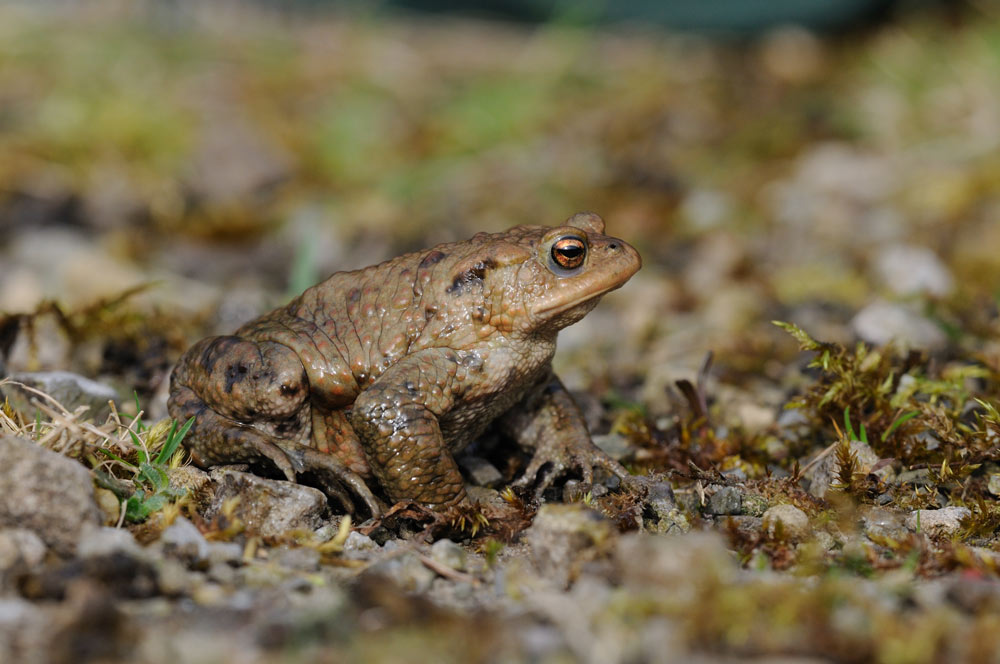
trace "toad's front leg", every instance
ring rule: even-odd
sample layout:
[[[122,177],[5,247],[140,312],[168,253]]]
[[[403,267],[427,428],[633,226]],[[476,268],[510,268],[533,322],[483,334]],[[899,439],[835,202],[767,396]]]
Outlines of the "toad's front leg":
[[[371,469],[392,501],[411,499],[437,509],[460,503],[467,498],[460,471],[442,436],[439,420],[454,404],[461,393],[466,370],[456,352],[448,349],[425,349],[403,359],[388,370],[356,399],[351,415],[351,424],[360,439]]]
[[[502,430],[513,438],[523,447],[533,451],[533,456],[524,474],[516,484],[524,487],[534,482],[539,471],[545,469],[536,489],[538,497],[558,477],[574,470],[579,470],[585,483],[592,484],[594,467],[602,468],[624,480],[629,477],[628,472],[593,443],[579,408],[559,379],[552,373],[519,404],[501,418],[500,423]]]

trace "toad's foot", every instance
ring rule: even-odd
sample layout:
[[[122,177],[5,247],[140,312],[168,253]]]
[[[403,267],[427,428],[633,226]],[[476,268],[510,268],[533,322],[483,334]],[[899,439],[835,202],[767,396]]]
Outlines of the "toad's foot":
[[[577,471],[586,485],[593,484],[594,468],[601,468],[625,481],[631,476],[626,469],[593,444],[589,439],[581,440],[551,438],[538,446],[524,474],[513,485],[519,488],[525,488],[535,483],[534,495],[538,499],[559,478]]]
[[[534,450],[534,454],[524,474],[513,486],[526,487],[535,482],[540,470],[543,476],[537,480],[535,494],[538,498],[557,478],[577,470],[586,484],[593,484],[594,468],[601,468],[625,480],[630,476],[624,467],[593,444],[578,406],[556,376],[552,375],[519,406],[514,408],[502,420],[503,429],[524,447]]]

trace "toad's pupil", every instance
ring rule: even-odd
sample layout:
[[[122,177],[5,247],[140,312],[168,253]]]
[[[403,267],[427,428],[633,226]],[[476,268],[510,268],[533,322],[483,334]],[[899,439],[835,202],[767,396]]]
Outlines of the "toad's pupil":
[[[570,239],[564,239],[553,246],[553,255],[556,261],[561,267],[568,268],[574,268],[579,266],[582,262],[585,251],[583,243],[578,240]]]

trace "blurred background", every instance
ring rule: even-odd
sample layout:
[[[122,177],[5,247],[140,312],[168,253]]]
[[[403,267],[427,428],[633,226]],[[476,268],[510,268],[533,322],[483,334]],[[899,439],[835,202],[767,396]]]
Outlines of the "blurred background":
[[[694,373],[710,349],[730,414],[748,429],[767,427],[791,385],[797,345],[769,321],[789,319],[825,341],[896,341],[946,356],[969,352],[996,366],[1000,288],[1000,3],[988,0],[961,2],[685,0],[671,3],[525,0],[354,2],[161,2],[0,3],[0,313],[0,360],[8,370],[70,369],[162,402],[168,369],[186,345],[202,334],[227,332],[336,270],[362,267],[410,250],[522,223],[557,224],[580,209],[596,211],[644,256],[644,269],[562,339],[558,368],[575,389],[637,401],[654,414],[671,409],[665,386]]]

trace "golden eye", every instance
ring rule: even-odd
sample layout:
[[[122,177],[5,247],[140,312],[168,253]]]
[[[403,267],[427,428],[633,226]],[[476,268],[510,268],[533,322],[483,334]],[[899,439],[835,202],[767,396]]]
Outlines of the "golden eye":
[[[586,245],[584,241],[577,237],[562,237],[553,244],[551,251],[552,258],[556,265],[564,269],[570,270],[578,268],[583,264],[586,254]]]

